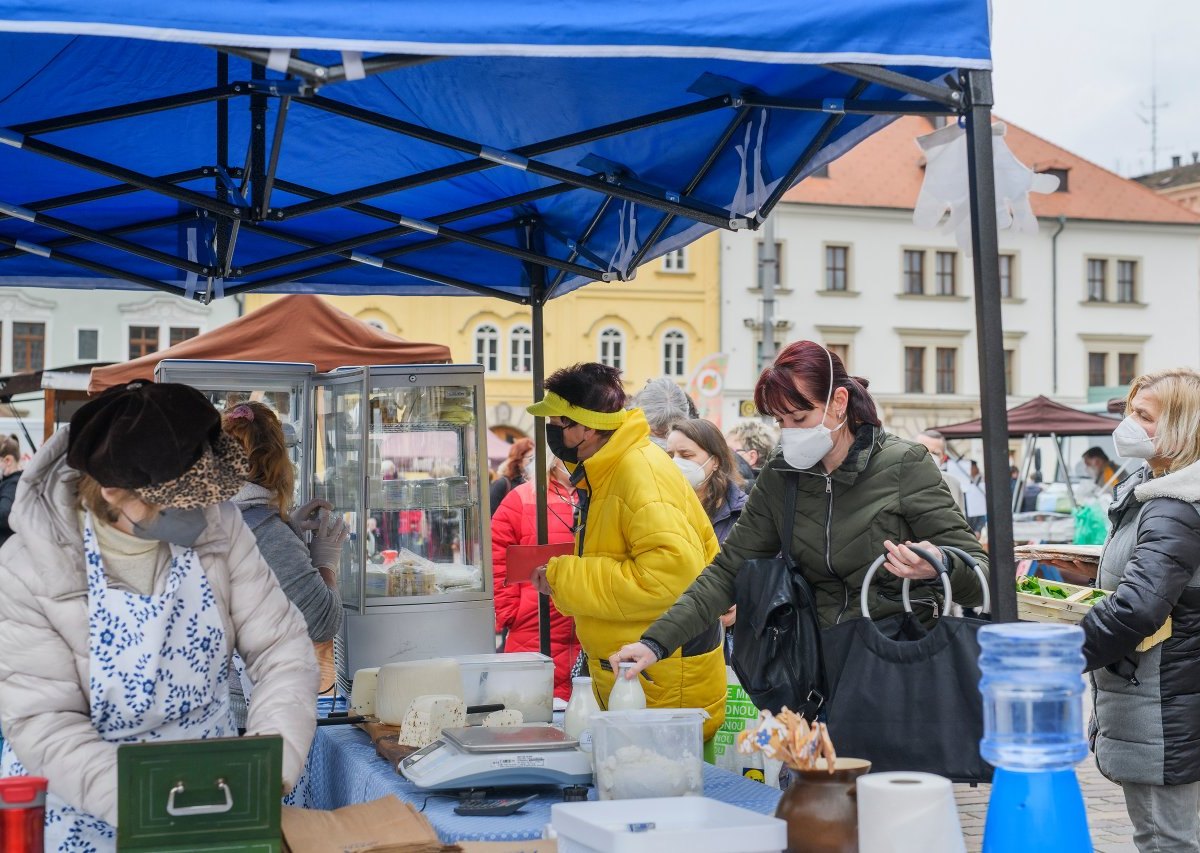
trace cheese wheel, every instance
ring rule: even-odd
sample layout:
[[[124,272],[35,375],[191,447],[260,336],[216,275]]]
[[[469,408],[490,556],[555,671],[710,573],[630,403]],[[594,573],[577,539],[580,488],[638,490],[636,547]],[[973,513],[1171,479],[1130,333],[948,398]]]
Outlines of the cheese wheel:
[[[422,695],[412,701],[405,716],[398,739],[399,744],[422,748],[440,739],[443,729],[463,727],[466,722],[466,705],[458,695]]]
[[[350,703],[352,714],[366,716],[374,716],[377,687],[377,680],[379,667],[356,670],[353,678]]]
[[[382,723],[389,725],[402,725],[410,705],[418,696],[435,695],[449,695],[463,698],[460,669],[457,660],[442,659],[388,663],[378,669],[375,715]]]

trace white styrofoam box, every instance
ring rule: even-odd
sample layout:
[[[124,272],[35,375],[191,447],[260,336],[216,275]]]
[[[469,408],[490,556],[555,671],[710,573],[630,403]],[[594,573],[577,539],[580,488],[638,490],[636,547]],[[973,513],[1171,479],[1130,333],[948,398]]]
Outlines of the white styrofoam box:
[[[528,652],[456,656],[462,679],[463,696],[468,706],[484,705],[497,703],[521,712],[525,723],[550,723],[553,717],[554,664],[551,658],[538,653]]]
[[[787,847],[787,826],[784,821],[704,797],[671,798],[580,802],[554,804],[551,810],[551,826],[556,834],[559,853],[752,853],[779,853]]]

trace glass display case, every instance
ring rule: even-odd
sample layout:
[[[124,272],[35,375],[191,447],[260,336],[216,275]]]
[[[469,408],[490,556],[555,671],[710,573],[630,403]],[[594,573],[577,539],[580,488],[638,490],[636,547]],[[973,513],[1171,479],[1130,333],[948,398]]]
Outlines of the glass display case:
[[[339,679],[345,690],[355,670],[397,660],[493,652],[495,648],[482,368],[477,365],[409,365],[354,367],[316,375],[311,365],[189,361],[164,361],[156,375],[159,381],[184,382],[204,391],[218,407],[242,397],[264,400],[300,434],[292,456],[298,467],[297,500],[326,499],[348,524],[351,534],[344,546],[336,580],[346,610],[338,657]]]

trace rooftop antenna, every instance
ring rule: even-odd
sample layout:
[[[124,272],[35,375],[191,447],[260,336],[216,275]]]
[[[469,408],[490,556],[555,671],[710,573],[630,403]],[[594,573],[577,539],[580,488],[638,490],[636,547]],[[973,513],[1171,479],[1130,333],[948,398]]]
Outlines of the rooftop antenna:
[[[1149,111],[1149,117],[1142,115],[1137,116],[1143,123],[1149,125],[1151,133],[1151,155],[1152,165],[1151,172],[1157,172],[1158,136],[1158,112],[1167,108],[1170,104],[1158,101],[1157,90],[1156,59],[1157,60],[1156,39],[1152,39],[1152,83],[1150,104],[1140,103],[1141,109]]]

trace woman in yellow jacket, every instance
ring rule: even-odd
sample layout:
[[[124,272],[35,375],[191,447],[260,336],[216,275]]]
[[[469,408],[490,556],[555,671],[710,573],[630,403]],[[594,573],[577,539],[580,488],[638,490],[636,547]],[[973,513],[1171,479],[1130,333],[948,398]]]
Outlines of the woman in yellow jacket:
[[[618,370],[594,362],[558,370],[547,379],[545,398],[528,409],[532,415],[548,418],[546,433],[548,449],[567,464],[580,497],[579,526],[576,535],[576,555],[555,558],[534,573],[533,582],[538,591],[551,595],[559,612],[573,617],[602,708],[614,683],[614,674],[602,667],[612,649],[639,640],[644,630],[671,606],[717,553],[719,546],[708,518],[693,490],[669,456],[649,441],[650,431],[641,409],[625,410],[625,395]],[[711,738],[724,720],[726,681],[719,622],[669,657],[648,668],[642,681],[649,708],[703,708],[711,715],[704,725],[705,739]]]

